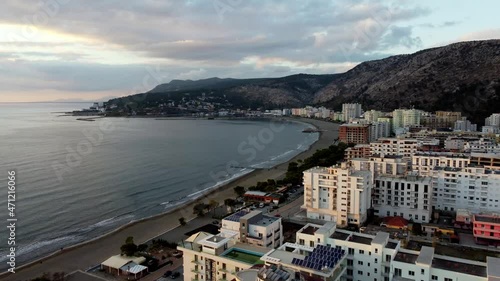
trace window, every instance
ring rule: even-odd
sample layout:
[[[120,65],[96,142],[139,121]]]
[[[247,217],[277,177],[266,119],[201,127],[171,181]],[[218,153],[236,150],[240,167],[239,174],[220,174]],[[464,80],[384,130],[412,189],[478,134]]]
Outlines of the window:
[[[358,275],[363,275],[363,271],[359,271],[358,269]]]
[[[375,263],[378,263],[378,259],[376,257],[375,259]]]
[[[432,275],[432,280],[438,280],[438,276],[434,275]]]
[[[421,269],[421,274],[425,274],[425,269]]]
[[[362,261],[358,261],[358,265],[363,265],[363,262]]]
[[[353,260],[351,259],[347,259],[347,265],[349,266],[353,266]]]
[[[375,253],[378,253],[378,248],[376,248],[375,251]]]
[[[410,276],[414,276],[415,274],[415,272],[414,271],[410,271],[408,272]]]
[[[359,254],[364,254],[364,250],[359,250]]]
[[[450,278],[446,278],[443,280],[448,281],[454,281]]]
[[[374,273],[378,273],[376,272],[378,271],[376,267],[374,270]]]
[[[348,254],[350,255],[354,255],[354,249],[352,248],[348,248]]]

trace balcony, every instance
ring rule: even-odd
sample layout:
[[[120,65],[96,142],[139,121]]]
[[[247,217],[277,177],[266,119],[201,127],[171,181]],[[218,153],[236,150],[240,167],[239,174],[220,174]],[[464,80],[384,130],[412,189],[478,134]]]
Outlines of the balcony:
[[[202,265],[203,265],[203,262],[199,260],[191,260],[191,263]]]

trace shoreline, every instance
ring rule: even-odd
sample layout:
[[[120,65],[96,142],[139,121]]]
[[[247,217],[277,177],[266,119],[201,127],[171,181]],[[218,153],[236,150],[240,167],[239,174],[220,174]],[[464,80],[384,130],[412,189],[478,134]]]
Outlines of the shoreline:
[[[0,280],[23,280],[37,277],[44,272],[64,272],[68,273],[78,269],[85,270],[96,265],[110,256],[118,253],[121,244],[127,236],[133,236],[137,244],[144,243],[163,235],[172,229],[178,226],[177,218],[184,217],[187,222],[197,217],[192,213],[192,209],[195,204],[213,199],[221,203],[227,198],[235,198],[233,187],[241,185],[247,188],[259,181],[264,181],[270,178],[277,179],[286,173],[289,163],[311,156],[316,150],[324,148],[334,143],[335,138],[338,137],[338,124],[320,120],[300,118],[281,118],[286,121],[300,123],[320,129],[318,140],[311,144],[308,149],[296,155],[287,161],[268,169],[256,169],[240,177],[235,178],[219,186],[203,192],[199,197],[192,200],[183,205],[176,206],[169,210],[155,215],[130,222],[112,231],[86,241],[73,245],[30,262],[16,268],[16,273],[2,272],[0,276]],[[175,215],[175,219],[170,218]]]

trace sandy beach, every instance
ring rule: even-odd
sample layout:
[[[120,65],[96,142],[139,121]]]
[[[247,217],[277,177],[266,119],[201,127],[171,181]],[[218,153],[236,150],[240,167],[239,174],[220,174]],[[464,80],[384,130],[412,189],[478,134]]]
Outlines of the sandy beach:
[[[338,124],[318,120],[306,119],[292,119],[299,121],[310,123],[322,131],[319,140],[312,145],[310,149],[296,156],[289,161],[276,166],[271,169],[264,169],[256,170],[227,184],[195,201],[181,207],[169,213],[160,215],[130,224],[100,238],[65,249],[50,256],[16,269],[16,274],[6,273],[0,275],[0,280],[11,280],[15,281],[26,280],[40,276],[44,272],[62,272],[69,273],[79,269],[85,270],[100,263],[112,255],[119,254],[119,248],[128,236],[133,236],[137,244],[143,243],[172,229],[179,225],[178,218],[183,217],[187,220],[194,218],[193,207],[198,201],[208,202],[213,199],[222,204],[225,198],[235,198],[233,187],[240,185],[246,187],[254,185],[259,181],[264,181],[281,177],[286,173],[289,162],[309,157],[318,149],[325,148],[332,144],[338,138]]]

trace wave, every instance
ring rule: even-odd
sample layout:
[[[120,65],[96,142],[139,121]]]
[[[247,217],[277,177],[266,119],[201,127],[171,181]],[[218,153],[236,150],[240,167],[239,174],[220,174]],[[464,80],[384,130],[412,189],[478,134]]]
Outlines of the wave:
[[[56,249],[60,248],[62,246],[72,243],[81,241],[85,238],[83,236],[72,235],[66,236],[52,239],[48,240],[39,241],[23,246],[19,247],[16,253],[17,256],[21,256],[25,254],[34,254],[35,251],[42,248],[46,248],[52,246],[51,248]],[[1,253],[0,262],[6,261],[8,258],[6,257],[7,253]]]

